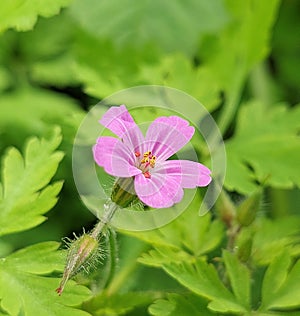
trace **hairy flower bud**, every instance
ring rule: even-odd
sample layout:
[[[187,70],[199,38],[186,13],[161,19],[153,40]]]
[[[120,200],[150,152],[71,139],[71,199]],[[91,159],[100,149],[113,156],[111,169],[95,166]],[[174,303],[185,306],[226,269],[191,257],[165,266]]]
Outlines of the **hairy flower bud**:
[[[56,290],[59,295],[63,292],[65,285],[68,280],[75,275],[81,270],[87,270],[91,266],[92,266],[94,262],[98,260],[99,256],[99,251],[101,251],[99,245],[99,240],[88,234],[84,233],[81,237],[70,243],[70,244],[66,261],[66,265],[60,285]]]
[[[240,225],[243,226],[248,226],[254,221],[255,217],[260,205],[262,195],[261,190],[258,190],[248,197],[238,206],[237,211],[237,219]]]
[[[222,190],[216,204],[216,208],[219,215],[221,219],[226,225],[228,227],[232,227],[234,221],[236,217],[236,208],[229,196],[224,190]]]
[[[240,260],[241,261],[245,263],[248,261],[251,255],[253,241],[252,236],[247,236],[247,238],[244,238],[240,243],[237,250],[237,255]]]

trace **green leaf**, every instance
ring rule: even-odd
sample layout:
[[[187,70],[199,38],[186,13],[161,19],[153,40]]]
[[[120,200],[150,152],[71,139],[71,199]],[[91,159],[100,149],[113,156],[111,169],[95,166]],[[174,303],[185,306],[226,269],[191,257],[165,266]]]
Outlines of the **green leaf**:
[[[300,261],[299,259],[290,270],[291,263],[291,259],[287,252],[284,252],[282,255],[277,257],[270,265],[265,275],[263,284],[262,299],[262,304],[261,309],[263,310],[282,309],[280,310],[296,308],[300,306]]]
[[[1,135],[0,144],[0,149],[12,144],[20,148],[23,144],[26,138],[35,135],[40,137],[44,137],[52,131],[54,126],[61,126],[64,137],[63,142],[73,143],[73,138],[82,118],[84,113],[72,99],[59,94],[40,89],[30,88],[16,90],[8,94],[1,95],[0,102],[0,131]]]
[[[300,141],[297,135],[300,125],[300,107],[289,109],[283,105],[278,105],[268,108],[259,102],[253,101],[243,106],[239,113],[237,126],[235,136],[226,142],[227,160],[227,172],[225,182],[226,187],[231,190],[235,190],[242,193],[249,193],[255,190],[256,186],[255,180],[279,188],[292,188],[295,184],[300,186],[300,170],[298,167],[299,158],[296,154],[300,149]]]
[[[158,295],[153,292],[132,292],[116,294],[110,295],[104,292],[102,292],[91,299],[84,304],[85,309],[93,315],[104,316],[125,315],[139,307],[146,306],[153,302],[153,301]]]
[[[277,258],[281,254],[283,250],[287,251],[290,255],[296,257],[300,255],[299,237],[300,227],[300,220],[298,216],[291,216],[289,217],[282,218],[275,220],[263,219],[263,218],[256,222],[256,225],[249,230],[250,235],[253,236],[252,254],[252,258],[255,263],[259,265],[265,265],[269,264]]]
[[[17,43],[14,45],[18,45],[20,52],[19,59],[23,59],[27,69],[30,79],[36,82],[40,85],[63,86],[69,86],[79,84],[76,79],[73,69],[74,59],[71,48],[74,42],[73,38],[74,26],[70,17],[69,17],[64,10],[60,15],[47,19],[40,19],[32,32],[21,33],[17,34]]]
[[[211,219],[211,212],[201,216],[198,214],[201,201],[200,195],[197,194],[190,206],[177,218],[169,224],[155,230],[139,232],[124,232],[136,237],[154,246],[154,250],[150,251],[149,255],[144,255],[140,262],[158,266],[167,259],[167,262],[176,261],[185,258],[189,261],[195,258],[203,255],[215,249],[222,242],[224,226],[220,221]],[[168,257],[164,255],[168,253]],[[155,265],[155,260],[157,261]]]
[[[173,262],[177,263],[184,262],[194,262],[195,260],[194,256],[192,256],[186,252],[181,250],[175,249],[168,246],[155,246],[154,249],[142,254],[138,261],[143,264],[152,266],[157,267],[161,267],[165,264]]]
[[[229,252],[224,250],[223,254],[224,264],[225,262],[226,271],[230,281],[231,287],[236,298],[239,303],[249,310],[250,308],[250,275],[249,271],[246,266],[241,263],[236,256]]]
[[[287,2],[283,1],[280,9],[280,13],[278,19],[274,28],[274,32],[272,44],[272,57],[276,65],[276,76],[278,83],[278,89],[286,88],[283,91],[286,98],[293,104],[299,100],[299,90],[300,74],[298,70],[300,66],[300,61],[297,57],[300,53],[300,46],[294,44],[299,40],[298,35],[300,31],[300,26],[298,18],[298,14],[300,7],[300,3],[297,1]]]
[[[58,14],[61,8],[66,6],[72,1],[68,0],[5,0],[0,2],[0,33],[9,28],[14,28],[18,31],[24,31],[31,30],[35,24],[37,20],[38,16],[49,17],[53,15]]]
[[[207,110],[212,111],[221,103],[220,91],[223,87],[217,83],[215,79],[215,75],[211,72],[209,68],[204,66],[199,67],[195,67],[192,61],[182,54],[177,53],[173,54],[169,54],[161,58],[157,64],[141,64],[138,76],[141,82],[146,82],[150,84],[159,84],[182,90],[195,98],[205,106]],[[194,117],[196,114],[194,109],[194,111],[190,117]]]
[[[228,313],[228,312],[235,313],[244,313],[248,310],[243,305],[239,303],[232,293],[227,289],[221,281],[213,265],[207,263],[203,260],[198,260],[194,265],[186,263],[178,264],[173,263],[164,265],[164,270],[173,277],[180,283],[195,293],[210,300],[209,308],[217,312]]]
[[[32,138],[28,141],[24,151],[24,158],[16,148],[12,148],[8,151],[3,160],[2,179],[2,185],[0,205],[0,235],[3,235],[14,232],[22,231],[36,226],[45,220],[43,214],[50,210],[56,203],[58,194],[62,186],[62,182],[57,182],[51,185],[48,184],[54,175],[63,156],[62,152],[55,151],[61,141],[60,131],[57,127],[54,134],[50,140]]]
[[[209,109],[215,108],[219,101],[219,87],[216,83],[213,73],[208,71],[204,68],[198,71],[189,58],[194,56],[202,35],[215,33],[223,27],[228,19],[226,11],[222,2],[215,0],[209,2],[202,0],[190,0],[183,5],[180,1],[164,2],[159,1],[149,2],[144,0],[140,1],[138,6],[132,6],[129,0],[121,4],[116,1],[101,1],[89,0],[84,2],[75,1],[70,8],[71,13],[77,23],[81,28],[77,33],[75,48],[75,53],[77,61],[75,72],[79,80],[84,83],[86,92],[93,96],[102,98],[118,90],[137,85],[146,84],[163,84],[172,86],[190,93],[200,101],[206,102]],[[121,31],[124,23],[126,27],[126,32]],[[114,20],[108,17],[114,15]]]
[[[180,316],[184,315],[203,316],[211,316],[216,315],[207,309],[207,301],[201,298],[191,294],[187,295],[180,295],[175,293],[173,294],[168,294],[166,299],[161,299],[157,300],[149,307],[149,311],[151,315],[158,316]]]
[[[63,316],[74,315],[79,316],[90,315],[87,313],[71,307],[77,306],[84,300],[88,298],[90,294],[89,290],[85,287],[76,285],[74,281],[69,282],[61,298],[54,291],[59,283],[59,279],[42,276],[55,271],[61,271],[63,268],[63,257],[57,249],[60,245],[55,242],[46,242],[31,246],[16,252],[7,257],[0,260],[0,288],[1,308],[10,315],[15,316],[22,314],[27,315],[39,315],[48,316],[59,315]]]
[[[269,39],[272,27],[275,20],[280,1],[278,0],[265,1],[255,0],[238,1],[232,0],[226,0],[226,6],[231,16],[231,21],[219,34],[207,36],[203,42],[199,50],[199,58],[210,71],[215,80],[215,84],[221,86],[224,93],[224,103],[221,115],[218,124],[222,134],[226,131],[234,117],[244,88],[245,82],[251,68],[265,57],[269,51]],[[261,20],[261,24],[256,22]]]
[[[128,0],[120,2],[116,0],[108,1],[87,0],[83,2],[79,0],[75,0],[70,8],[72,16],[90,33],[100,38],[112,39],[115,45],[127,47],[132,46],[137,47],[152,43],[166,51],[175,51],[180,50],[185,52],[190,55],[194,53],[200,37],[203,33],[210,33],[215,31],[222,27],[227,20],[227,15],[222,2],[215,0],[208,1],[202,0],[189,0],[183,3],[177,0],[164,2],[157,0],[151,1],[143,0],[139,1],[138,5],[134,5],[132,1]],[[125,26],[126,32],[122,31]]]

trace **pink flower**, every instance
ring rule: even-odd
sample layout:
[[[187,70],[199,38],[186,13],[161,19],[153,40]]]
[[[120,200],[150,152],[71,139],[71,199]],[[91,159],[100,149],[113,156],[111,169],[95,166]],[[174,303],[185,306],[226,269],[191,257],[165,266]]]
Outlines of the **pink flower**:
[[[96,144],[93,148],[94,159],[99,166],[103,167],[108,174],[123,178],[134,177],[134,186],[136,194],[143,203],[154,208],[164,208],[169,207],[181,200],[183,196],[183,188],[194,188],[198,186],[207,186],[211,181],[210,170],[202,164],[196,162],[185,160],[166,160],[170,157],[190,141],[194,133],[194,127],[190,126],[187,121],[177,116],[164,117],[160,117],[154,120],[149,127],[145,138],[124,105],[111,107],[105,114],[99,122],[120,138],[104,136],[98,138]]]

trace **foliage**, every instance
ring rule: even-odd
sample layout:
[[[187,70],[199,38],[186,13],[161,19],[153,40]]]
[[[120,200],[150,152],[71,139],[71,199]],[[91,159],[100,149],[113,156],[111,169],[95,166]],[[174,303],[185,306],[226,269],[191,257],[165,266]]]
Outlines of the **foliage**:
[[[153,315],[158,316],[215,315],[300,316],[300,247],[299,184],[300,123],[299,98],[299,2],[295,0],[246,1],[224,0],[153,1],[63,0],[3,0],[0,5],[0,136],[1,173],[0,198],[0,315]],[[84,225],[88,230],[95,218],[81,206],[72,177],[72,147],[75,134],[89,106],[112,93],[133,86],[151,84],[165,85],[182,90],[201,102],[214,117],[225,140],[227,164],[224,188],[213,210],[203,216],[198,216],[199,205],[202,201],[203,191],[197,191],[193,201],[181,215],[166,226],[150,231],[118,231],[119,255],[115,251],[89,275],[81,274],[67,284],[61,297],[56,294],[66,255],[57,241],[73,232],[80,233]],[[153,119],[160,113],[146,109],[132,113],[137,122]],[[200,158],[207,159],[206,144],[197,138],[192,142]],[[195,108],[191,114],[200,125],[199,111]]]

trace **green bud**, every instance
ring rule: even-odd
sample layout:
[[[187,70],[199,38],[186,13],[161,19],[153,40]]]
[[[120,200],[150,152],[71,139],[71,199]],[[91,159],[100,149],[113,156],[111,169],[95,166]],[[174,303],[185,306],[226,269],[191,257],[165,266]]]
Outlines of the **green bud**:
[[[137,200],[137,197],[134,190],[134,183],[133,178],[118,178],[112,190],[111,199],[112,201],[122,208],[125,208],[131,205],[131,204]]]
[[[261,190],[258,190],[248,197],[238,206],[237,211],[237,219],[238,221],[241,226],[248,226],[255,220],[256,214],[259,208],[261,200],[262,194]]]
[[[251,255],[252,250],[252,246],[253,240],[252,242],[252,237],[248,236],[248,237],[241,241],[242,242],[238,245],[237,254],[237,255],[241,262],[247,262],[249,259]]]
[[[222,190],[216,204],[216,208],[221,219],[226,225],[227,227],[231,227],[236,216],[236,208],[235,206],[228,195],[224,190]]]
[[[60,284],[56,291],[60,296],[68,280],[78,273],[81,270],[88,270],[89,267],[93,265],[95,261],[98,261],[100,249],[98,240],[92,236],[84,233],[82,236],[70,243],[67,257],[66,264],[62,279]]]

